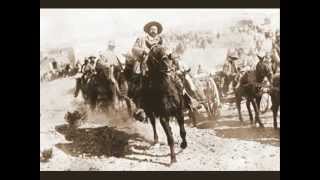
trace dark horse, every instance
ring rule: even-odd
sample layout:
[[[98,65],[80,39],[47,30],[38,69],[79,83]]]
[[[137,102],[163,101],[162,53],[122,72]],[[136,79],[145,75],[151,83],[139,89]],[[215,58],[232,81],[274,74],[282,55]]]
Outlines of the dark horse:
[[[260,91],[261,85],[265,77],[267,77],[270,82],[272,82],[272,71],[270,67],[264,62],[263,63],[263,58],[259,57],[260,61],[259,62],[256,66],[256,70],[254,71],[249,71],[245,72],[242,76],[240,75],[238,79],[237,78],[238,84],[235,90],[236,104],[236,105],[238,112],[240,121],[243,122],[243,120],[241,110],[241,103],[243,96],[246,100],[246,104],[248,111],[250,119],[251,125],[253,122],[253,117],[250,105],[252,104],[253,107],[255,112],[255,123],[258,123],[260,127],[264,127],[264,126],[260,119],[260,111],[259,113],[260,107],[261,95]]]
[[[97,74],[93,75],[91,79],[88,83],[88,87],[87,91],[88,95],[88,100],[91,110],[95,110],[97,106],[104,111],[111,113],[115,112],[116,108],[116,102],[118,99],[116,92],[116,85],[109,77],[109,69],[107,68],[103,68],[99,70],[97,70]]]
[[[176,162],[176,156],[174,150],[174,141],[171,129],[169,122],[170,117],[175,117],[178,123],[180,130],[180,135],[182,139],[181,148],[187,148],[186,133],[184,126],[184,119],[183,112],[185,104],[182,89],[182,87],[180,87],[174,82],[173,78],[170,73],[170,69],[172,61],[165,52],[165,48],[159,45],[154,45],[151,49],[147,59],[146,64],[148,69],[147,74],[147,79],[143,89],[144,95],[142,101],[142,106],[150,120],[152,124],[154,135],[155,142],[157,142],[158,138],[155,125],[155,118],[158,117],[167,137],[167,141],[170,148],[171,158],[171,163]]]
[[[91,73],[76,79],[76,88],[74,96],[77,97],[78,94],[80,90],[81,90],[85,103],[89,104],[91,110],[95,110],[98,105],[99,109],[100,110],[101,110],[109,112],[115,112],[116,108],[116,103],[119,99],[119,92],[117,95],[117,88],[116,85],[118,84],[111,80],[110,75],[110,68],[103,65],[101,65],[99,69],[97,68],[96,67],[96,72],[91,72]]]
[[[113,74],[115,81],[110,80],[110,67],[101,67],[97,69],[96,74],[93,73],[87,76],[87,78],[82,77],[76,79],[76,88],[74,96],[77,97],[79,92],[81,91],[84,99],[86,103],[90,105],[91,110],[93,110],[98,106],[96,105],[101,105],[103,109],[109,111],[116,110],[116,104],[119,100],[120,102],[125,101],[128,111],[129,116],[132,116],[132,111],[131,102],[127,95],[128,89],[128,85],[126,80],[122,69],[120,65],[113,65]]]

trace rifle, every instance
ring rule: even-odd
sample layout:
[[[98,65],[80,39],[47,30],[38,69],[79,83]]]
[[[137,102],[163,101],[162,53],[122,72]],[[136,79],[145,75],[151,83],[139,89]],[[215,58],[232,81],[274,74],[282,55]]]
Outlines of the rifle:
[[[123,69],[122,64],[117,56],[116,57],[117,61],[120,67],[121,72],[125,71],[124,70],[124,67]]]

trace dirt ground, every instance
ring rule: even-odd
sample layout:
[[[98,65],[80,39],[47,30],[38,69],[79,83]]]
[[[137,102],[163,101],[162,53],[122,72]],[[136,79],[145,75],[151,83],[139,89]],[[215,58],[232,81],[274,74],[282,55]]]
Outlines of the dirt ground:
[[[158,120],[157,128],[160,144],[152,145],[153,135],[151,124],[139,122],[125,116],[110,116],[103,114],[95,114],[89,113],[87,120],[83,121],[79,129],[71,131],[67,127],[64,118],[66,112],[76,110],[83,105],[81,95],[77,98],[73,98],[74,79],[68,78],[40,84],[40,151],[52,147],[52,158],[45,162],[40,162],[40,171],[129,171],[133,170],[150,171],[267,171],[280,171],[280,130],[273,129],[272,111],[269,111],[261,116],[265,128],[252,127],[249,122],[249,118],[244,103],[242,107],[245,123],[240,126],[235,105],[224,105],[221,110],[221,117],[215,121],[204,119],[198,122],[197,128],[193,127],[191,122],[186,118],[186,127],[188,147],[182,151],[180,147],[179,127],[175,122],[170,122],[174,136],[176,156],[178,162],[170,166],[170,157],[165,135]]]

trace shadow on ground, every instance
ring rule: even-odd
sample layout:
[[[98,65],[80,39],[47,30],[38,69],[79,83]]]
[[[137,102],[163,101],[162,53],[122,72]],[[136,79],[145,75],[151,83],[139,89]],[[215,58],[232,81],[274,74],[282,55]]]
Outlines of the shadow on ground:
[[[125,159],[134,160],[140,162],[145,161],[162,165],[169,166],[169,161],[170,153],[164,155],[150,154],[146,153],[145,150],[148,150],[152,147],[153,143],[136,133],[134,134],[129,134],[111,127],[106,126],[102,127],[94,128],[83,128],[81,129],[71,128],[67,125],[56,126],[56,131],[64,135],[66,140],[71,141],[68,143],[59,143],[55,146],[60,149],[66,153],[72,156],[76,156],[84,155],[87,157],[99,157],[104,156],[108,157],[112,156]],[[168,157],[168,164],[152,160],[148,160],[145,158],[139,158],[139,156],[131,157],[126,156],[128,155],[141,155],[149,157]],[[143,143],[129,143],[129,141],[141,142]],[[144,152],[137,152],[131,149],[139,150]],[[175,154],[181,153],[183,151],[180,151]]]
[[[207,112],[200,112],[202,113],[197,113],[195,114],[196,120],[196,127],[200,129],[203,129],[214,128],[217,121],[220,117],[215,117],[215,118],[207,116]],[[189,126],[194,126],[194,123],[192,119],[191,120],[189,116],[188,115],[186,119],[185,117],[185,124]]]
[[[243,116],[244,121],[242,124],[238,119],[238,114],[232,113],[226,114],[221,115],[219,119],[215,121],[215,120],[206,119],[202,118],[197,124],[197,128],[202,129],[206,129],[211,128],[215,129],[216,135],[223,138],[232,138],[242,140],[254,141],[266,144],[280,147],[280,129],[273,129],[273,118],[272,113],[266,113],[260,115],[263,124],[268,127],[262,128],[255,127],[251,125],[248,114],[244,113]]]
[[[216,134],[218,137],[227,138],[232,138],[242,140],[246,140],[259,142],[263,144],[266,144],[280,147],[280,130],[278,129],[274,129],[273,127],[259,128],[248,126],[241,126],[237,128],[216,129]]]

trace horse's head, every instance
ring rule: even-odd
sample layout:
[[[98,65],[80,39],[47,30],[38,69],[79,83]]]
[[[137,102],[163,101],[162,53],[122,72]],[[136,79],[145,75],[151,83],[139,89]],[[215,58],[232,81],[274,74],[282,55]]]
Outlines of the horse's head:
[[[169,53],[168,55],[166,48],[161,45],[156,44],[154,45],[150,48],[149,56],[150,56],[156,59],[157,60],[161,60],[165,58],[168,58],[169,57]]]
[[[271,56],[269,55],[259,56],[258,54],[257,58],[258,56],[259,61],[257,65],[256,66],[256,74],[257,80],[259,83],[262,82],[265,77],[267,77],[270,82],[272,81],[272,72],[273,72],[271,64],[272,61],[269,60],[271,60]]]
[[[181,71],[181,73],[178,73],[178,75],[180,78],[180,80],[181,78],[184,82],[187,75],[188,74],[191,72],[191,68],[189,68],[189,69]]]
[[[95,68],[97,72],[97,76],[102,79],[108,79],[110,75],[109,76],[110,72],[110,68],[105,64],[100,61],[99,63],[98,61]]]
[[[166,48],[160,45],[156,45],[152,46],[149,53],[147,62],[148,70],[151,72],[155,72],[159,73],[166,72],[168,71],[171,65],[172,61],[170,61],[169,55]]]

